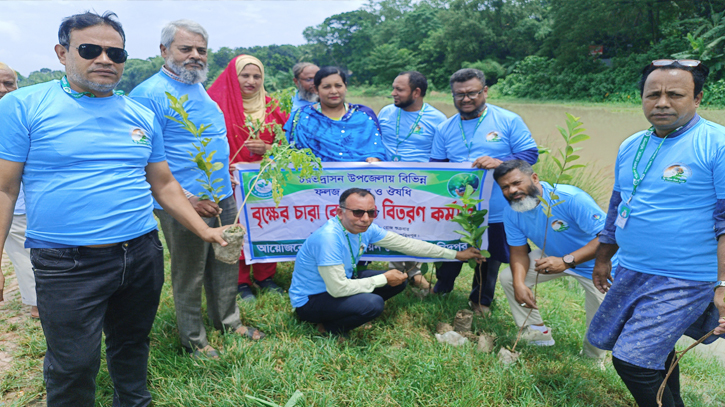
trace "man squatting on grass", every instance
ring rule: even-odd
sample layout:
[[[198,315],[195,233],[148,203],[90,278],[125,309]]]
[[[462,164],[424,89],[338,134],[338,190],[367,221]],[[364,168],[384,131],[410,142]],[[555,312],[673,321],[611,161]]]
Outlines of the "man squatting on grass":
[[[207,56],[208,34],[202,26],[192,20],[179,20],[167,24],[162,31],[160,49],[165,62],[160,71],[139,85],[130,93],[130,97],[153,111],[161,126],[167,160],[172,173],[184,189],[190,203],[209,226],[216,225],[218,215],[225,226],[234,223],[236,211],[229,171],[229,147],[224,117],[218,106],[208,95],[202,84],[207,78]],[[182,346],[193,355],[218,356],[216,350],[209,345],[202,317],[202,284],[206,292],[207,313],[214,327],[222,331],[230,331],[252,339],[260,339],[263,335],[260,331],[242,325],[239,309],[236,303],[238,264],[227,264],[216,259],[211,244],[204,241],[174,218],[156,202],[154,212],[159,219],[171,258],[171,273],[177,324]],[[213,186],[221,188],[219,205],[210,199],[201,200],[197,196],[204,192],[197,179],[196,164],[189,159],[189,151],[196,151],[192,144],[198,143],[195,137],[178,123],[182,118],[170,108],[167,92],[178,98],[189,95],[185,107],[191,121],[198,125],[211,125],[203,134],[209,141],[207,151],[216,151],[215,161],[224,164],[210,178],[223,180]]]
[[[62,79],[23,88],[0,99],[0,202],[0,247],[5,243],[21,181],[25,191],[28,221],[26,246],[30,248],[35,275],[39,313],[47,345],[44,367],[48,406],[94,406],[95,380],[100,364],[102,330],[106,335],[106,353],[109,373],[114,385],[113,406],[147,406],[152,400],[146,386],[150,331],[156,314],[164,278],[163,251],[152,212],[154,199],[183,225],[206,241],[226,244],[221,237],[222,228],[212,229],[199,217],[170,171],[164,155],[162,132],[151,111],[131,99],[112,93],[121,77],[126,59],[124,32],[114,13],[108,12],[102,16],[88,12],[64,18],[59,30],[59,44],[54,47],[60,62],[65,65],[66,75]]]
[[[702,88],[710,70],[698,61],[658,60],[644,68],[640,81],[643,110],[652,127],[625,140],[620,147],[615,166],[615,180],[604,230],[600,234],[593,276],[594,285],[606,296],[591,324],[586,338],[595,346],[612,351],[614,367],[640,407],[656,406],[656,395],[675,354],[674,347],[678,339],[690,331],[709,306],[711,311],[697,338],[716,326],[715,335],[725,334],[725,227],[725,128],[700,117],[696,112],[703,97]],[[684,406],[680,393],[679,370],[675,369],[666,386],[662,401],[665,407]],[[619,265],[611,285],[611,260],[618,249]]]
[[[381,228],[372,222],[377,215],[373,194],[363,189],[351,188],[341,194],[336,217],[329,220],[306,240],[297,255],[289,293],[292,304],[301,320],[316,323],[320,333],[343,334],[380,316],[384,308],[384,301],[403,291],[406,285],[407,274],[395,269],[384,271],[369,270],[357,271],[358,261],[370,243],[413,256],[441,258],[463,261],[471,259],[483,259],[478,249],[470,248],[458,252],[414,239],[407,238]]]
[[[569,185],[558,185],[555,192],[560,198],[555,201],[550,198],[552,185],[541,181],[528,163],[521,160],[511,160],[503,163],[496,168],[493,175],[509,205],[504,210],[504,225],[510,249],[510,266],[500,273],[500,281],[516,324],[520,327],[528,324],[522,334],[521,339],[533,345],[551,346],[555,343],[550,328],[544,325],[531,289],[537,282],[542,283],[566,276],[574,277],[585,291],[585,303],[587,328],[605,296],[594,287],[592,280],[593,261],[599,242],[597,235],[604,227],[606,215],[590,195],[576,187]],[[607,352],[596,348],[585,339],[582,353],[588,357],[603,360]],[[544,198],[552,207],[551,218],[547,217],[540,204],[540,198]],[[527,238],[541,249],[546,238],[546,255],[542,258],[542,249],[530,251]],[[611,260],[616,267],[616,254]]]

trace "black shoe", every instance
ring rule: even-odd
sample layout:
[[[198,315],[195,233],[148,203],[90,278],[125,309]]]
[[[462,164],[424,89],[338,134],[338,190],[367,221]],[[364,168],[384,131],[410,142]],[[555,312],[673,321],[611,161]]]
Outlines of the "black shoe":
[[[248,284],[244,283],[238,285],[238,293],[241,299],[246,302],[252,302],[256,300],[256,298],[251,288]]]
[[[258,289],[263,290],[267,290],[279,294],[283,294],[286,292],[274,282],[271,277],[261,281],[255,281],[255,285]]]

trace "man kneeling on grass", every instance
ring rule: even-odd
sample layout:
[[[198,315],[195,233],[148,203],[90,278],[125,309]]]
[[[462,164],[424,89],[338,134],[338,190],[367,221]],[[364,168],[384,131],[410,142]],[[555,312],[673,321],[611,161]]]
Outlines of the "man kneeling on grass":
[[[301,320],[316,323],[320,333],[343,334],[378,317],[383,311],[385,301],[404,290],[408,275],[396,269],[386,271],[366,270],[358,272],[356,265],[369,243],[413,256],[462,260],[483,259],[478,249],[470,248],[458,252],[418,240],[404,237],[373,224],[373,219],[378,215],[373,195],[365,189],[352,188],[342,192],[336,217],[331,219],[307,239],[297,255],[289,293],[292,304]]]
[[[566,276],[574,277],[585,291],[585,303],[587,328],[605,296],[597,290],[592,282],[593,260],[599,244],[598,234],[604,228],[606,215],[591,197],[579,188],[569,185],[558,185],[556,191],[557,198],[555,203],[551,198],[552,185],[540,181],[530,164],[519,159],[503,162],[494,172],[494,177],[510,205],[504,209],[504,226],[510,248],[510,267],[500,273],[500,283],[507,297],[516,325],[525,326],[521,339],[531,344],[541,346],[552,346],[555,342],[548,327],[544,325],[531,289],[537,282],[542,283]],[[585,339],[582,353],[587,357],[602,360],[607,352],[596,348]],[[547,217],[541,207],[539,198],[543,198],[552,205],[551,217]],[[542,256],[542,249],[530,251],[527,238],[541,248],[546,241],[546,254]],[[616,253],[611,262],[617,266]]]

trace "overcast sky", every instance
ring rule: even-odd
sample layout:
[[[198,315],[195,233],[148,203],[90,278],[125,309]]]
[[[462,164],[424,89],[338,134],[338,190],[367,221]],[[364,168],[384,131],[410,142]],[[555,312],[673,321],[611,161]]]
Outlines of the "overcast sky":
[[[367,0],[287,1],[255,1],[0,1],[0,61],[9,65],[24,76],[41,68],[62,69],[52,49],[57,42],[57,30],[63,17],[92,9],[100,14],[109,9],[118,15],[127,36],[126,48],[130,57],[143,59],[157,55],[161,28],[168,22],[183,18],[193,19],[203,25],[210,35],[209,47],[216,50],[224,46],[233,47],[279,44],[299,45],[305,43],[302,32],[306,27],[320,24],[325,18],[342,12],[356,10],[366,4]]]

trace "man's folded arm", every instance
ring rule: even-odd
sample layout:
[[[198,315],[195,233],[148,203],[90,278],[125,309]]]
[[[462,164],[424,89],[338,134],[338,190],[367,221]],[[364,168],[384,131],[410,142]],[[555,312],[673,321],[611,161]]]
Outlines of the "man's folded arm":
[[[387,278],[382,274],[370,277],[357,279],[348,279],[345,273],[344,265],[343,264],[328,266],[318,266],[318,270],[326,286],[326,290],[331,296],[336,298],[345,297],[361,293],[370,293],[376,288],[387,285]]]
[[[452,260],[456,258],[457,251],[449,249],[416,239],[404,237],[396,233],[388,231],[384,238],[374,244],[387,249],[397,251],[408,255],[417,257],[440,258],[448,259]]]

